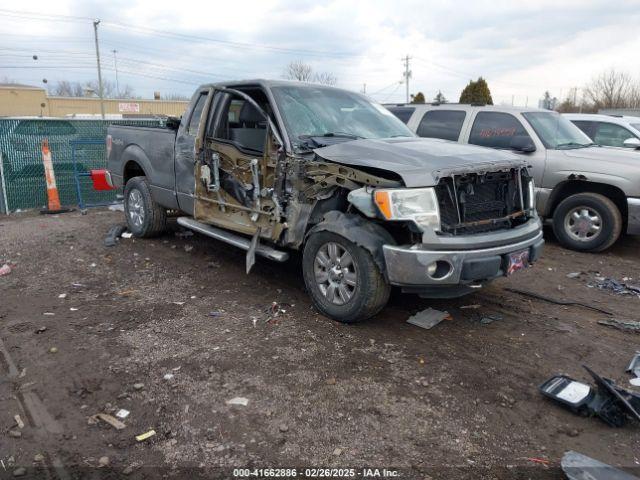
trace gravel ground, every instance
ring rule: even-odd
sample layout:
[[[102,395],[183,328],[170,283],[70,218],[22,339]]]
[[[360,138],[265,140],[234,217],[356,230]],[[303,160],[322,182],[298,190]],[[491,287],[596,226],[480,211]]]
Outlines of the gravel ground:
[[[594,418],[580,418],[541,397],[536,387],[553,374],[563,373],[588,381],[582,364],[632,390],[625,369],[639,345],[639,335],[597,324],[608,316],[579,306],[558,306],[504,290],[511,286],[560,299],[584,302],[612,312],[616,319],[637,319],[640,298],[588,287],[598,275],[640,284],[639,238],[625,238],[606,254],[582,254],[561,249],[550,235],[543,258],[534,268],[500,280],[470,296],[449,301],[429,301],[395,292],[388,307],[372,320],[355,326],[340,325],[316,313],[305,293],[297,257],[282,265],[259,259],[250,276],[244,273],[244,253],[199,235],[180,237],[174,224],[166,235],[152,240],[122,239],[116,247],[106,249],[101,242],[110,227],[123,221],[122,213],[96,209],[83,216],[77,213],[48,217],[29,213],[0,219],[0,264],[14,263],[13,272],[0,278],[0,338],[6,354],[0,356],[0,478],[18,473],[66,478],[106,476],[232,478],[234,468],[356,468],[355,477],[363,476],[362,468],[388,468],[403,478],[564,478],[557,465],[564,452],[572,449],[640,475],[640,424],[632,422],[617,430]],[[427,307],[447,310],[453,318],[427,331],[406,323],[407,317]],[[131,411],[119,430],[93,416],[99,413],[114,415],[119,408]],[[153,429],[156,435],[139,442],[135,436]],[[247,399],[247,405],[229,404],[235,398]],[[272,302],[279,303],[279,314],[272,315]],[[25,426],[18,429],[14,415],[19,415]],[[583,272],[578,278],[567,278],[571,272]],[[494,322],[480,321],[493,314]]]

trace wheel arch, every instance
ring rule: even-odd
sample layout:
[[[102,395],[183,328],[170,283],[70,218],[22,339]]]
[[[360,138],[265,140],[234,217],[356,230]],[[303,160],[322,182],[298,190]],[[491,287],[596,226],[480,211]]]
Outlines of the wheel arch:
[[[122,152],[122,157],[126,159],[123,163],[123,185],[126,185],[127,181],[132,178],[138,176],[144,176],[150,178],[148,173],[152,171],[151,167],[151,163],[144,151],[138,145],[130,145]]]
[[[572,195],[580,193],[598,193],[610,199],[616,206],[619,210],[622,216],[623,222],[626,225],[628,213],[627,199],[625,193],[618,187],[608,184],[583,180],[567,180],[558,184],[553,190],[549,198],[547,210],[544,215],[546,217],[552,217],[559,204],[565,199]]]
[[[358,246],[363,248],[369,252],[380,271],[386,279],[386,265],[384,260],[383,245],[388,244],[396,245],[396,243],[391,234],[382,227],[355,214],[347,214],[337,210],[333,210],[325,213],[321,221],[308,230],[304,238],[305,242],[312,234],[323,231],[332,232],[345,238]]]

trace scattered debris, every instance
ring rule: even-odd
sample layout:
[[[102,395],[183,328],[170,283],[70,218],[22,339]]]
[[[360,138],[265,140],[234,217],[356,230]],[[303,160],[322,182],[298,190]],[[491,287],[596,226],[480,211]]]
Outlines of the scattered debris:
[[[538,463],[547,466],[550,464],[550,461],[546,459],[541,458],[529,457],[525,459],[531,462],[536,463]]]
[[[192,251],[194,247],[190,245],[185,245],[184,247],[184,251],[188,253],[188,252]]]
[[[638,387],[640,387],[640,378],[638,377],[634,378],[633,378],[629,381],[631,385]]]
[[[565,276],[568,278],[574,279],[579,277],[581,276],[583,272],[571,272],[573,273],[569,273]]]
[[[640,352],[636,352],[636,353],[632,359],[626,371],[630,373],[633,373],[636,377],[640,377]]]
[[[431,329],[442,321],[446,319],[452,320],[451,316],[448,312],[444,311],[440,311],[430,308],[428,308],[410,317],[406,322],[425,329]]]
[[[108,232],[102,244],[106,247],[112,247],[116,245],[120,236],[126,231],[126,226],[122,225],[116,225],[111,227]]]
[[[39,453],[34,456],[34,461],[37,462],[41,462],[45,460],[45,456],[43,454]]]
[[[164,380],[170,380],[174,378],[174,374],[172,373],[168,373],[163,376]]]
[[[287,309],[284,307],[292,307],[292,305],[285,303],[279,303],[274,301],[273,303],[264,310],[267,315],[266,322],[271,322],[275,318],[281,315],[286,313]]]
[[[185,304],[185,302],[176,301],[172,302],[172,303],[176,305],[181,306]]]
[[[35,330],[35,334],[37,334],[44,333],[47,329],[47,327],[45,326],[41,326]]]
[[[58,352],[58,348],[56,347],[52,347],[49,349],[49,353],[50,353],[54,354]]]
[[[0,276],[4,276],[9,274],[12,272],[12,268],[9,264],[5,264],[1,267],[0,268]]]
[[[612,313],[606,310],[583,303],[579,302],[567,301],[559,300],[539,294],[532,292],[527,291],[514,288],[505,288],[506,291],[508,291],[540,300],[559,305],[568,306],[582,306],[582,307],[603,313],[607,315],[612,315]]]
[[[563,471],[569,480],[639,480],[637,477],[587,456],[574,451],[568,451],[563,456],[560,463]]]
[[[598,321],[599,324],[609,326],[620,330],[627,331],[631,331],[640,333],[640,322],[638,321],[626,320],[608,319],[604,320]]]
[[[133,234],[131,232],[127,231],[126,231],[121,234],[122,239],[123,238],[128,239],[132,238]]]
[[[110,460],[108,456],[103,456],[99,458],[98,464],[100,468],[108,466],[110,462]]]
[[[494,314],[489,314],[483,315],[480,319],[480,323],[483,324],[489,324],[497,320],[503,320],[503,316],[499,314],[493,313]]]
[[[109,205],[108,209],[111,211],[119,211],[124,212],[124,207],[123,203],[117,203],[119,204],[115,204]]]
[[[150,430],[146,432],[135,437],[136,441],[140,442],[144,441],[148,439],[156,434],[155,430]]]
[[[583,416],[597,416],[611,427],[622,427],[628,416],[640,421],[640,395],[629,392],[615,385],[612,380],[601,377],[584,364],[583,366],[592,377],[597,385],[595,389],[587,384],[579,382],[565,375],[557,375],[544,382],[539,388],[541,393],[559,403],[576,414]]]
[[[119,418],[124,420],[125,419],[129,416],[130,413],[131,412],[125,409],[120,409],[116,412],[115,416]]]
[[[9,430],[9,436],[13,438],[20,438],[22,435],[22,433],[18,430]]]
[[[338,447],[339,448],[335,448],[333,452],[333,455],[337,456],[341,455],[343,451],[342,449]]]
[[[118,430],[124,429],[126,426],[124,423],[112,416],[104,413],[99,413],[94,416],[94,418],[104,421],[113,427]]]
[[[482,305],[478,304],[473,304],[471,305],[467,305],[459,307],[461,310],[466,309],[478,309],[482,307]]]
[[[245,397],[235,397],[225,402],[228,405],[247,406],[250,400]]]
[[[284,424],[280,424],[279,427],[280,432],[284,433],[288,431],[289,429],[288,425]]]
[[[18,428],[23,429],[25,425],[19,414],[15,414],[17,415],[14,415],[14,419],[16,422],[16,426],[17,424]]]
[[[26,475],[26,468],[24,467],[17,467],[13,472],[13,476],[16,477],[21,477],[25,475]]]
[[[142,390],[144,388],[144,384],[142,383],[136,383],[132,385],[135,390]]]
[[[46,316],[55,316],[55,313],[51,312],[44,312],[43,315]]]
[[[640,286],[632,285],[609,278],[603,277],[595,277],[596,282],[595,285],[598,288],[604,290],[609,290],[617,294],[622,295],[634,295],[640,297]]]
[[[61,293],[63,294],[59,294],[58,297],[58,298],[63,299],[64,299],[68,296],[67,295],[66,293]]]
[[[222,312],[216,311],[212,311],[208,313],[209,316],[214,317],[218,317],[222,316]]]

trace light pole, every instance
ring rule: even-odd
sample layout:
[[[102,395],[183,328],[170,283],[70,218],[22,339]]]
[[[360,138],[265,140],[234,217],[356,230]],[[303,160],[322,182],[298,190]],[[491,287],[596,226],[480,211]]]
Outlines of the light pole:
[[[112,50],[114,57],[115,76],[116,82],[116,90],[118,98],[120,97],[119,89],[118,72],[117,62],[117,58],[116,53],[117,55],[117,50],[115,49],[113,50]]]
[[[105,111],[103,93],[103,87],[101,71],[100,58],[98,36],[98,26],[101,20],[97,19],[93,21],[96,53],[97,64],[98,76],[98,85],[100,101],[101,115],[102,119],[105,120]]]

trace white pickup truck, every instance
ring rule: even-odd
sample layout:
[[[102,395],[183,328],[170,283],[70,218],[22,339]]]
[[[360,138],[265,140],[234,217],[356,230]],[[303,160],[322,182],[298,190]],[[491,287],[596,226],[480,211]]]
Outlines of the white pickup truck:
[[[540,216],[552,221],[555,235],[564,246],[575,250],[596,252],[605,250],[615,243],[622,232],[640,235],[640,164],[637,153],[620,149],[603,148],[597,145],[568,119],[552,111],[530,108],[457,104],[413,104],[387,105],[388,109],[421,137],[439,138],[466,144],[473,144],[517,153],[530,163],[537,190],[536,206]]]

